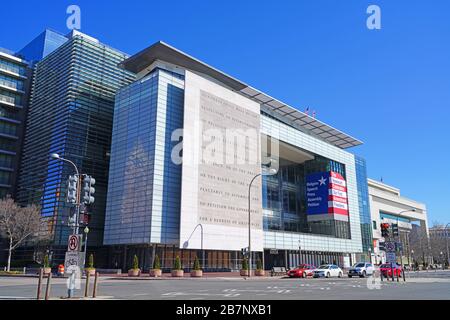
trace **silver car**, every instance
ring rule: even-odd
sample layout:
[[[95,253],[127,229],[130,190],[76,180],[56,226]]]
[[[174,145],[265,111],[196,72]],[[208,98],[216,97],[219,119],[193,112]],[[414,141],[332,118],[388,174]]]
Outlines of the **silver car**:
[[[373,275],[375,270],[372,264],[370,263],[364,262],[360,262],[355,264],[349,269],[348,273],[348,277],[351,278],[354,276],[358,276],[362,278]]]

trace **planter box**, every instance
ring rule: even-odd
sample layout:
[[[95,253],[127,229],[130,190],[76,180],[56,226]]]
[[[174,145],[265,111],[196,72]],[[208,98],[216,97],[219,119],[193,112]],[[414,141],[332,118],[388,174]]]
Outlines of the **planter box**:
[[[158,269],[153,269],[152,271],[151,269],[149,273],[150,277],[161,277],[162,275],[162,270]]]
[[[95,276],[96,272],[96,269],[92,268],[87,268],[86,270],[85,268],[85,272],[86,276],[88,274],[91,276]]]
[[[240,276],[244,276],[242,277],[247,276],[249,275],[249,271],[247,270],[241,270],[240,272]]]
[[[128,276],[131,277],[139,277],[141,272],[141,270],[139,269],[130,269],[128,272]]]
[[[191,277],[198,278],[204,277],[203,276],[203,271],[201,270],[195,270],[191,271]]]
[[[255,275],[260,277],[264,277],[266,275],[264,270],[256,270]]]
[[[184,277],[184,271],[182,270],[172,270],[171,274],[173,278],[174,277]]]
[[[45,275],[47,275],[51,273],[52,269],[50,268],[43,268],[43,271]]]

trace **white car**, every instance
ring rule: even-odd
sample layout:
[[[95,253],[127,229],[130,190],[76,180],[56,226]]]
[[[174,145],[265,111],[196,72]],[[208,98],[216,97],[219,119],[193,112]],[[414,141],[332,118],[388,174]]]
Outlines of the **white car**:
[[[352,279],[352,276],[358,276],[364,278],[364,277],[373,275],[375,270],[372,264],[364,262],[360,262],[355,264],[349,269],[348,273],[348,277]]]
[[[329,264],[325,264],[327,265],[322,265],[318,267],[318,268],[314,270],[314,278],[326,277],[327,278],[333,277],[337,277],[341,278],[343,276],[343,272],[341,268],[340,269],[337,265]]]

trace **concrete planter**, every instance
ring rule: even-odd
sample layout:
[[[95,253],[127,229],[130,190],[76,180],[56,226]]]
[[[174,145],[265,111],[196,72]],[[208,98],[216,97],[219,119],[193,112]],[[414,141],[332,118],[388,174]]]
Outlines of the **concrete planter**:
[[[51,273],[52,271],[52,269],[50,268],[43,268],[43,271],[45,275],[47,275]]]
[[[191,271],[191,277],[195,278],[199,278],[203,277],[203,271],[201,270],[195,270]]]
[[[162,275],[162,270],[158,269],[154,269],[150,270],[150,274],[149,272],[150,277],[155,277],[153,278],[161,277]]]
[[[91,276],[95,276],[96,272],[96,269],[94,268],[86,268],[85,271],[86,276],[88,274]]]
[[[265,271],[263,270],[256,270],[255,275],[259,277],[264,277],[265,275]]]
[[[184,277],[184,271],[182,270],[172,270],[171,275],[173,276],[171,277],[176,277],[181,278],[179,277]]]
[[[141,272],[141,270],[139,269],[130,269],[128,272],[128,276],[131,277],[139,277]]]
[[[241,270],[240,272],[240,276],[244,277],[249,275],[249,271],[247,270]]]

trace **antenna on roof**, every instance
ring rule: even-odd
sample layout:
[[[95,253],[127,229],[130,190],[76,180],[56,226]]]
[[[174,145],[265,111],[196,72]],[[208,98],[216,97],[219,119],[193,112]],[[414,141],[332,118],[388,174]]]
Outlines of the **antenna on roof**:
[[[383,184],[384,180],[383,182],[383,178],[382,176],[380,180]]]

